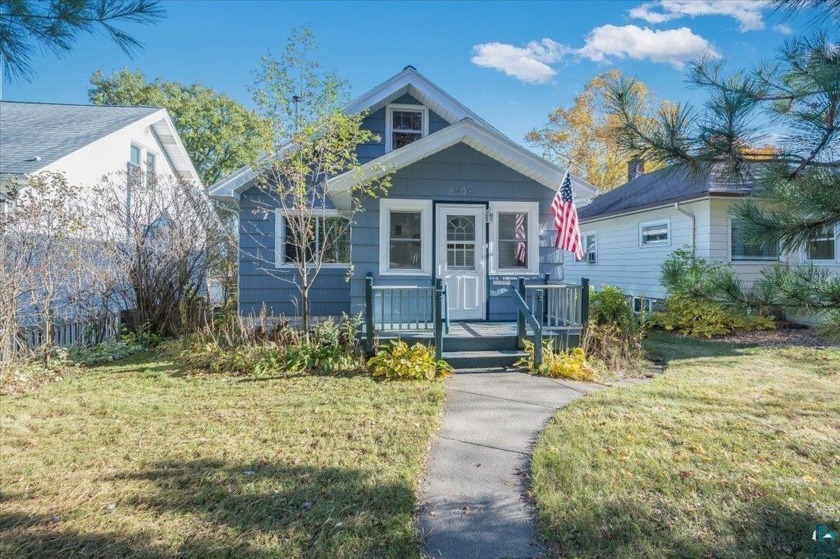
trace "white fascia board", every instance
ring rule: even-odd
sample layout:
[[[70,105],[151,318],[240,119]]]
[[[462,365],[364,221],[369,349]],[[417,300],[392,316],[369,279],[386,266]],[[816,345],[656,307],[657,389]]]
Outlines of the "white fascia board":
[[[455,123],[465,118],[469,118],[489,128],[494,129],[491,125],[482,119],[478,115],[456,100],[414,68],[409,67],[398,74],[367,92],[349,104],[344,110],[348,114],[357,114],[373,108],[384,106],[393,98],[409,93],[437,113],[451,124]]]
[[[154,113],[146,118],[152,120],[149,124],[161,140],[160,142],[171,162],[176,161],[180,162],[176,170],[180,172],[184,172],[188,173],[192,176],[192,180],[199,186],[203,188],[201,179],[183,143],[171,118],[166,109],[162,109],[158,113]]]
[[[466,119],[419,140],[403,148],[388,153],[362,166],[359,173],[348,172],[331,179],[329,185],[337,205],[343,206],[349,203],[349,191],[356,185],[368,180],[376,179],[396,170],[402,168],[461,142],[492,158],[555,191],[560,187],[565,171],[510,140],[504,136]],[[584,182],[576,185],[578,195],[585,197],[593,195],[596,191],[590,184]]]

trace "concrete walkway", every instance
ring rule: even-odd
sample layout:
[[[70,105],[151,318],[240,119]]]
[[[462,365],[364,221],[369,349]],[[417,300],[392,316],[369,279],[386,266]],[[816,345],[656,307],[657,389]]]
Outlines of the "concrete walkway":
[[[442,428],[431,445],[426,478],[420,489],[419,525],[427,554],[432,558],[457,559],[527,558],[539,556],[541,551],[531,508],[524,496],[531,450],[540,431],[557,410],[588,392],[602,387],[595,385],[537,377],[517,372],[460,373],[448,380]]]

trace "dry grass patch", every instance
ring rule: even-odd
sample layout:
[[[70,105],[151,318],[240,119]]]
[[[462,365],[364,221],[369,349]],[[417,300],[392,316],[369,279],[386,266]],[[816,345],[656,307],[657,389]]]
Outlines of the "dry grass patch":
[[[21,558],[48,557],[215,557],[238,558],[275,557],[410,557],[419,555],[413,524],[414,492],[425,448],[438,423],[444,393],[441,383],[377,382],[366,376],[327,376],[307,375],[278,379],[242,379],[224,375],[179,376],[171,360],[146,353],[51,384],[28,394],[0,398],[0,479],[0,556]]]
[[[808,348],[751,348],[653,335],[647,348],[670,362],[667,374],[648,383],[619,387],[584,398],[559,412],[538,441],[533,460],[533,484],[544,536],[556,556],[596,558],[770,558],[805,557],[815,522],[840,523],[840,351]]]

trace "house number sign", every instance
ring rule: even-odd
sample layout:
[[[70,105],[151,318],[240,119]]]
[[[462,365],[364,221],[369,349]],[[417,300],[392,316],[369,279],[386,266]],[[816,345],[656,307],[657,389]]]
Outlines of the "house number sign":
[[[468,196],[474,194],[474,188],[467,186],[450,186],[448,191],[449,195],[456,196]]]

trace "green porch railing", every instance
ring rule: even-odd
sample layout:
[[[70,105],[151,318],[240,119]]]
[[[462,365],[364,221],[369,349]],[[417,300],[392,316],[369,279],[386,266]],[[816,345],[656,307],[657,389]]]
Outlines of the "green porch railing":
[[[448,309],[448,295],[446,287],[441,280],[436,280],[434,284],[425,286],[409,285],[374,285],[372,274],[367,273],[365,286],[364,347],[369,353],[373,352],[377,332],[401,332],[418,333],[429,332],[433,334],[436,350],[440,354],[442,350],[444,332],[448,333],[450,325]]]
[[[517,282],[511,285],[513,299],[517,307],[517,335],[519,347],[523,347],[527,332],[527,326],[532,327],[536,366],[542,363],[542,340],[545,335],[557,336],[566,335],[566,346],[571,346],[571,339],[577,338],[575,344],[579,344],[585,332],[589,314],[589,279],[583,277],[580,284],[551,284],[545,275],[541,284],[526,284],[525,278],[519,278]]]

